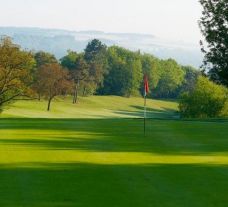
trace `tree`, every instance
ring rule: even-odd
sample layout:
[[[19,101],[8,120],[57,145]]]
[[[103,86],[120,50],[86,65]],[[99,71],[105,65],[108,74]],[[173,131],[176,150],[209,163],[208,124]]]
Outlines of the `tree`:
[[[201,74],[201,72],[200,71],[196,69],[191,66],[182,66],[183,72],[184,70],[185,75],[183,83],[178,90],[178,94],[180,94],[184,92],[189,92],[193,91],[197,82],[198,78]]]
[[[101,94],[108,95],[115,95],[126,96],[128,92],[126,91],[129,87],[130,72],[126,66],[126,61],[124,56],[120,54],[121,50],[124,54],[123,48],[118,47],[114,46],[116,47],[110,47],[108,50],[108,73],[105,75],[103,88],[102,86],[99,91]]]
[[[38,51],[40,52],[35,53],[34,57],[36,61],[36,70],[34,74],[34,83],[32,88],[37,92],[38,96],[38,100],[40,101],[41,99],[41,95],[43,87],[43,85],[41,85],[40,81],[37,80],[41,78],[42,77],[37,77],[40,75],[39,71],[42,66],[46,64],[58,63],[58,61],[53,54],[48,53],[43,51]]]
[[[198,118],[217,117],[223,115],[228,115],[226,108],[225,109],[228,100],[227,98],[228,92],[226,88],[216,84],[208,80],[207,78],[200,76],[198,79],[196,84],[194,90],[191,91],[183,94],[180,100],[179,109],[180,107],[180,112],[182,117],[191,118]]]
[[[35,53],[34,57],[36,61],[36,64],[37,68],[41,67],[42,65],[54,63],[58,63],[58,61],[54,55],[47,52],[42,51],[38,51],[40,52]]]
[[[201,40],[202,50],[205,55],[204,64],[205,70],[209,69],[209,77],[216,82],[228,86],[228,0],[199,0],[203,8],[202,16],[199,23],[200,25],[201,31],[205,38],[207,44],[205,48]]]
[[[107,48],[105,44],[103,44],[100,40],[96,39],[94,39],[90,42],[89,42],[85,49],[85,55],[84,53],[85,60],[89,63],[93,62],[94,60],[101,61],[99,62],[103,63],[105,57],[106,51]]]
[[[123,48],[115,46],[109,48],[107,53],[108,59],[107,57],[108,63],[108,72],[105,76],[104,85],[99,91],[101,94],[116,95],[126,96],[128,97],[132,95],[139,95],[139,90],[141,85],[142,77],[142,66],[140,58],[140,54],[137,52],[133,52]]]
[[[184,76],[185,74],[182,68],[178,65],[176,61],[171,59],[167,59],[169,60],[164,60],[160,62],[161,71],[160,72],[161,75],[156,88],[155,89],[153,93],[153,96],[161,98],[175,98],[175,92],[178,87],[181,86],[184,80]]]
[[[88,43],[88,44],[86,48],[85,49],[84,58],[89,67],[89,75],[91,84],[95,86],[95,90],[103,85],[104,77],[107,71],[107,49],[106,45],[102,44],[102,42],[96,39],[95,39]]]
[[[60,65],[56,63],[51,63],[53,64],[48,64],[41,66],[40,70],[38,72],[38,80],[43,87],[42,88],[41,92],[45,97],[48,101],[48,105],[47,109],[48,111],[50,110],[51,102],[53,99],[55,97],[59,95],[64,95],[69,91],[70,91],[72,87],[72,83],[69,80],[69,75],[67,70],[63,69]]]
[[[8,104],[12,101],[19,97],[26,96],[30,96],[32,93],[30,86],[32,82],[32,75],[33,69],[35,65],[35,61],[33,58],[32,54],[26,51],[21,50],[19,46],[12,43],[11,38],[6,37],[0,40],[0,46],[0,108],[2,109],[3,106]]]
[[[78,93],[80,82],[86,79],[87,79],[88,82],[89,76],[89,69],[87,64],[84,58],[83,54],[77,54],[77,53],[72,51],[68,51],[68,55],[62,58],[61,61],[61,65],[69,70],[70,74],[70,76],[74,84],[73,91],[73,104],[77,103]]]

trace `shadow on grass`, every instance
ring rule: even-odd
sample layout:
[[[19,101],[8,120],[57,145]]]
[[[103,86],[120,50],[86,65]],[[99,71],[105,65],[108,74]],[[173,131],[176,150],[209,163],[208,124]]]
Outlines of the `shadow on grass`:
[[[213,122],[185,122],[170,120],[147,120],[147,133],[145,138],[143,134],[143,121],[140,119],[0,119],[0,144],[36,147],[41,147],[53,150],[80,150],[104,152],[141,152],[165,154],[180,154],[195,155],[217,153],[228,153],[228,130],[227,132],[228,122],[217,123]]]
[[[228,202],[227,191],[228,193],[228,166],[222,166],[181,165],[111,165],[75,164],[71,163],[65,164],[56,164],[40,163],[36,165],[29,163],[30,167],[0,166],[0,206],[5,207],[32,207],[57,207],[61,206],[66,207],[92,207],[130,207],[134,206],[147,207],[216,207],[225,207]]]
[[[179,119],[179,115],[177,111],[172,109],[167,108],[157,109],[152,108],[148,107],[146,107],[147,114],[147,118],[160,119]],[[130,106],[135,110],[133,111],[125,111],[127,110],[121,111],[116,111],[115,113],[119,115],[127,115],[129,117],[138,117],[143,118],[144,116],[144,107],[134,105]]]

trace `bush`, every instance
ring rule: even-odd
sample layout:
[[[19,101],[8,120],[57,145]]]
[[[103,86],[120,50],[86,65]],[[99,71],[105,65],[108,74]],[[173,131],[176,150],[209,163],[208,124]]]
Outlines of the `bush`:
[[[201,76],[197,80],[195,87],[191,92],[185,93],[182,94],[179,105],[180,112],[182,117],[189,118],[210,118],[214,117],[227,116],[228,114],[228,100],[227,98],[228,92],[227,88],[224,87],[216,84],[210,81],[206,78]]]

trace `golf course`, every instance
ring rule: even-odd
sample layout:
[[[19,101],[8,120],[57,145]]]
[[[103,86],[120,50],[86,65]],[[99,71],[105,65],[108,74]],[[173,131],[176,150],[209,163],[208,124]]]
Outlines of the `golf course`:
[[[93,96],[91,97],[80,97],[77,104],[73,105],[70,98],[57,98],[53,101],[51,112],[46,111],[47,101],[17,101],[3,111],[0,115],[0,207],[7,207],[225,207],[228,203],[228,119],[180,119],[178,112],[178,103],[171,100],[147,100],[147,109],[146,132],[145,137],[143,130],[143,98],[128,98],[113,96]]]

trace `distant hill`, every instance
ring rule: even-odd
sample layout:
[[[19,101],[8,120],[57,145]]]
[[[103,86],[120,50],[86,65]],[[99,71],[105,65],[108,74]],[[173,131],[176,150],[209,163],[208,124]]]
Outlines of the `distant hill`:
[[[145,34],[123,33],[107,33],[99,31],[72,31],[56,29],[29,28],[11,27],[0,27],[0,36],[5,35],[12,37],[15,43],[20,44],[23,48],[36,51],[42,50],[53,53],[59,58],[65,55],[67,50],[69,49],[77,51],[82,51],[90,40],[95,38],[99,39],[107,45],[109,46],[114,45],[118,45],[133,50],[140,50],[144,52],[150,53],[158,57],[163,59],[172,58],[176,59],[180,64],[186,65],[190,65],[198,67],[202,64],[202,55],[200,49],[198,45],[194,45],[181,42],[172,42],[161,39],[152,35]]]

